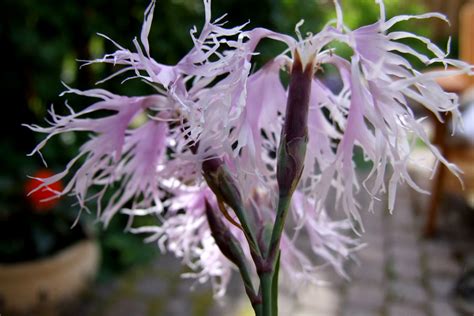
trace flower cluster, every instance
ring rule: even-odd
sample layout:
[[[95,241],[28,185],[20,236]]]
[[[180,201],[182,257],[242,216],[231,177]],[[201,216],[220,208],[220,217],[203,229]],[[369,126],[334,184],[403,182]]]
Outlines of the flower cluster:
[[[458,119],[457,95],[445,93],[434,81],[435,77],[458,73],[471,73],[471,66],[451,59],[428,39],[408,32],[389,32],[395,24],[408,19],[445,18],[435,13],[416,16],[399,16],[386,20],[382,1],[376,1],[380,7],[380,18],[376,23],[353,30],[344,25],[341,7],[335,0],[337,19],[323,28],[319,33],[302,37],[297,24],[296,38],[261,28],[245,30],[243,25],[232,28],[225,28],[222,18],[212,21],[210,0],[204,0],[205,21],[201,31],[190,30],[194,48],[175,65],[160,64],[151,57],[148,39],[156,1],[147,8],[139,41],[134,39],[134,52],[113,42],[118,49],[113,53],[87,63],[108,63],[124,67],[105,80],[130,71],[130,78],[141,78],[156,88],[156,95],[125,97],[100,89],[81,91],[67,87],[65,91],[99,100],[83,110],[63,116],[50,111],[51,118],[49,127],[29,126],[34,131],[48,135],[32,152],[37,154],[51,137],[65,132],[86,132],[91,136],[63,172],[43,180],[44,187],[72,175],[59,195],[74,194],[84,209],[89,199],[98,199],[100,218],[106,225],[118,211],[134,216],[155,214],[159,222],[156,226],[132,228],[132,232],[152,234],[148,240],[157,242],[161,250],[173,252],[189,266],[199,281],[211,280],[219,296],[224,293],[233,266],[219,250],[212,236],[206,216],[206,203],[221,210],[229,230],[238,241],[245,239],[236,217],[210,190],[202,171],[206,162],[219,161],[226,166],[253,222],[263,227],[274,221],[277,198],[277,159],[289,89],[280,81],[281,72],[291,70],[297,61],[311,70],[308,90],[309,106],[307,114],[307,147],[301,178],[290,205],[292,220],[285,228],[281,241],[281,266],[295,281],[312,280],[316,269],[314,258],[318,256],[344,275],[342,263],[360,244],[346,235],[360,218],[355,193],[362,185],[374,200],[387,190],[390,210],[394,208],[397,184],[404,181],[417,190],[424,192],[410,177],[407,168],[414,139],[418,138],[427,144],[438,160],[455,173],[457,168],[449,163],[429,141],[421,125],[408,105],[415,100],[440,118],[448,112]],[[252,60],[259,42],[265,38],[282,42],[289,47],[257,71],[252,73]],[[337,68],[342,84],[340,91],[333,91],[314,74],[325,64]],[[367,179],[361,182],[356,175],[352,157],[356,146],[362,148],[366,159],[374,163]],[[419,73],[406,58],[410,54],[428,65],[437,63],[457,69],[441,72]],[[346,212],[347,220],[333,221],[325,209],[326,199],[332,189],[335,193],[337,206]],[[425,43],[431,57],[418,52],[398,40],[413,38]],[[331,44],[340,41],[353,49],[351,59],[341,58]],[[310,249],[303,251],[298,248],[296,239],[304,233],[310,242]],[[137,128],[130,125],[139,114],[147,114],[148,120]],[[103,206],[102,199],[107,191],[115,192]],[[244,247],[244,252],[250,257],[250,249]],[[389,164],[394,168],[387,175]]]

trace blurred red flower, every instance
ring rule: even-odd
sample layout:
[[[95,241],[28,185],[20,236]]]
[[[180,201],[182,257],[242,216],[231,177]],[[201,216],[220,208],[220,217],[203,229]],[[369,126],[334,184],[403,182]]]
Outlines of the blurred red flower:
[[[25,192],[30,203],[34,211],[41,212],[46,212],[50,210],[56,206],[59,201],[58,197],[54,198],[56,192],[63,190],[63,185],[61,181],[58,181],[48,185],[32,193],[30,193],[41,185],[44,182],[35,178],[43,179],[48,178],[54,175],[54,173],[47,169],[41,169],[34,173],[30,179],[25,182]],[[48,198],[50,200],[43,201]]]

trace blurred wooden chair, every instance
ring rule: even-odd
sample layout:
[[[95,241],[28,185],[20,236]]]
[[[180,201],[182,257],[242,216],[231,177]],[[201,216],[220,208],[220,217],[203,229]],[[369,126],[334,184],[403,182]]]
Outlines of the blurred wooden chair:
[[[424,231],[425,236],[430,237],[435,233],[437,225],[438,211],[442,197],[444,192],[456,192],[464,195],[471,200],[474,193],[474,146],[468,141],[447,139],[448,129],[447,124],[442,124],[432,115],[432,121],[434,125],[434,137],[433,141],[439,148],[445,157],[450,161],[458,165],[464,173],[462,177],[464,182],[465,190],[462,192],[461,185],[457,179],[449,173],[445,167],[440,165],[434,178],[432,184],[432,190],[427,212],[427,216]],[[474,65],[474,2],[466,3],[461,9],[459,17],[459,27],[460,59]],[[437,81],[445,91],[460,94],[464,93],[468,90],[474,89],[474,77],[470,77],[465,75],[442,77]],[[470,105],[474,104],[474,98],[471,99]]]

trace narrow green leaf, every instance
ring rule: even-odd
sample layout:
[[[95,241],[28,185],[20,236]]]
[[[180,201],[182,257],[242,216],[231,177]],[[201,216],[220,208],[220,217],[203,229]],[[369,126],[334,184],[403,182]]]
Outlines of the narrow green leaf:
[[[280,260],[281,252],[279,252],[278,255],[275,266],[272,283],[272,316],[278,316],[278,284],[279,276]]]

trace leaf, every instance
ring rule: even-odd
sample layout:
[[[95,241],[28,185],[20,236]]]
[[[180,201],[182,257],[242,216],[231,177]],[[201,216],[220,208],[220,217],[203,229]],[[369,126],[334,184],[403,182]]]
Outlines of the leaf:
[[[278,316],[278,288],[279,274],[280,262],[281,252],[279,252],[278,255],[275,266],[272,283],[272,316]]]

